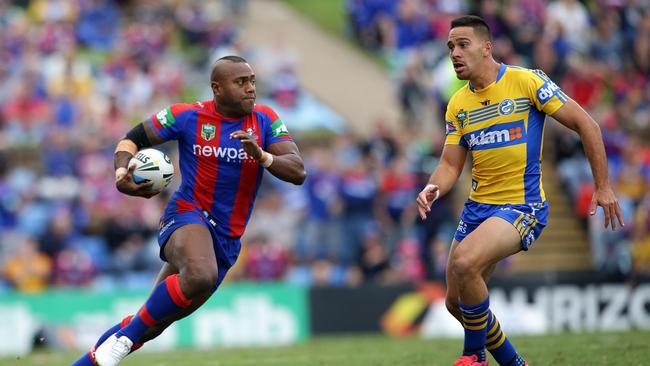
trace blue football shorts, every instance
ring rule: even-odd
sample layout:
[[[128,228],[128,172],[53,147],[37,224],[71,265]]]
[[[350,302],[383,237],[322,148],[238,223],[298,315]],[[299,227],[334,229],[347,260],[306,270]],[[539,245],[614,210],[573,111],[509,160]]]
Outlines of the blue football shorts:
[[[234,238],[218,233],[215,227],[216,221],[207,214],[197,209],[191,211],[186,211],[179,213],[167,213],[161,218],[158,235],[158,243],[160,247],[159,255],[162,260],[166,261],[164,254],[164,247],[167,242],[174,231],[183,226],[190,224],[197,224],[205,226],[210,231],[213,241],[213,247],[216,258],[216,262],[218,273],[218,277],[216,282],[212,289],[212,293],[216,290],[224,279],[228,271],[235,263],[240,253],[241,247],[241,243],[240,238]]]
[[[523,250],[527,250],[540,235],[543,229],[547,225],[548,211],[548,206],[547,202],[522,204],[512,204],[496,205],[479,203],[468,199],[464,206],[454,238],[460,242],[483,222],[490,217],[499,217],[507,221],[513,225],[518,232],[521,239],[521,246]]]

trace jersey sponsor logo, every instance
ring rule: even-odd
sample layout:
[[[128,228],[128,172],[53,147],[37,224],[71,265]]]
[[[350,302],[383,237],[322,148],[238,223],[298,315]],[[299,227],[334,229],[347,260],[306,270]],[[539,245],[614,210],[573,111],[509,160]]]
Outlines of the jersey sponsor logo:
[[[207,210],[203,210],[202,212],[204,216],[210,224],[211,225],[216,228],[218,226],[218,222],[217,221]]]
[[[457,227],[457,231],[463,234],[466,234],[467,232],[467,224],[461,219]]]
[[[471,150],[480,150],[503,147],[524,143],[526,140],[526,133],[523,121],[512,122],[500,124],[496,124],[487,128],[471,132],[463,136]]]
[[[176,221],[172,218],[169,222],[165,223],[161,219],[160,223],[159,228],[159,234],[161,235],[171,227],[175,222]]]
[[[509,99],[504,99],[499,105],[499,113],[502,115],[508,115],[515,111],[515,104],[513,100]]]
[[[528,247],[530,247],[536,239],[535,236],[534,232],[531,230],[525,237],[523,240],[525,245]]]
[[[481,105],[486,106],[490,105],[490,100],[488,99],[485,100],[480,102]]]
[[[278,118],[275,122],[273,122],[271,126],[272,132],[274,137],[287,137],[290,135],[289,134],[288,130],[284,124],[281,119]]]
[[[163,128],[167,128],[175,123],[175,119],[169,108],[165,108],[156,114],[156,117],[158,121],[162,126]]]
[[[216,132],[216,128],[214,125],[210,124],[203,124],[201,130],[201,134],[202,138],[206,141],[208,141],[212,140],[215,136]]]
[[[542,105],[549,101],[552,97],[556,95],[560,89],[552,80],[548,80],[537,90],[537,96],[539,101]]]
[[[446,121],[445,127],[446,131],[446,135],[450,134],[451,133],[456,132],[456,129],[452,121]]]
[[[193,147],[193,154],[198,156],[207,157],[214,157],[225,160],[229,162],[237,162],[250,161],[255,160],[251,157],[249,157],[243,148],[226,147],[218,146],[209,146],[194,144]]]

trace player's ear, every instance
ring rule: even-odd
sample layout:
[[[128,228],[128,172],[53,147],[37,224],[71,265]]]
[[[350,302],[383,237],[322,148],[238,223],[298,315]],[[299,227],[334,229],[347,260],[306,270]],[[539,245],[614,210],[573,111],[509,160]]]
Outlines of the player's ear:
[[[492,42],[489,40],[485,40],[484,42],[483,51],[483,55],[486,57],[490,56],[492,53]]]
[[[218,82],[216,81],[212,81],[211,84],[211,88],[215,96],[220,94],[220,87]]]

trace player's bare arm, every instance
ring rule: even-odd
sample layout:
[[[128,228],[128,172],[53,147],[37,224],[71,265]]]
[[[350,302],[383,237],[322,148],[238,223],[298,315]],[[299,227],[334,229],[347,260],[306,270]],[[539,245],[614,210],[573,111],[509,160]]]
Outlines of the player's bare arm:
[[[426,219],[428,213],[434,201],[441,196],[449,192],[458,179],[463,169],[466,159],[467,151],[464,147],[457,145],[445,145],[441,156],[440,163],[430,177],[427,185],[418,195],[416,200],[418,211],[422,220]]]
[[[599,125],[591,118],[587,112],[574,101],[570,99],[551,116],[567,127],[575,131],[580,135],[584,148],[585,153],[589,161],[594,179],[595,189],[590,208],[590,214],[594,215],[598,206],[602,206],[605,216],[605,229],[611,224],[611,229],[616,230],[616,219],[620,226],[624,227],[621,208],[609,182],[607,160],[603,142]]]
[[[272,174],[278,178],[291,183],[298,185],[302,184],[306,178],[306,174],[303,161],[299,154],[298,148],[294,142],[290,141],[283,141],[274,143],[268,146],[268,152],[261,149],[253,137],[244,131],[240,130],[232,133],[230,138],[236,138],[240,140],[244,149],[248,155],[259,161]]]
[[[154,182],[148,182],[139,184],[134,181],[132,174],[135,166],[128,168],[128,163],[138,150],[144,147],[148,147],[157,145],[163,142],[163,141],[152,128],[149,123],[143,122],[136,126],[128,133],[126,137],[118,142],[114,158],[114,164],[116,180],[116,186],[119,191],[128,195],[150,198],[161,192],[158,190],[151,190],[150,188]]]

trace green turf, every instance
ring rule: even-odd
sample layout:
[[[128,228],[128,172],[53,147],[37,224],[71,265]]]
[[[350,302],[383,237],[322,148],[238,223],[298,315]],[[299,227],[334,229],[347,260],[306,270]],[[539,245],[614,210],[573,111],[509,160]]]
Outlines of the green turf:
[[[288,5],[292,7],[310,21],[317,25],[329,33],[332,34],[348,44],[354,49],[367,57],[381,67],[387,67],[386,61],[382,58],[381,54],[371,52],[361,47],[353,40],[349,37],[347,27],[348,20],[345,8],[345,0],[282,0]]]
[[[394,339],[378,335],[318,337],[305,343],[293,346],[268,348],[213,349],[204,351],[182,349],[174,352],[156,353],[138,352],[126,359],[122,364],[126,366],[166,366],[189,365],[195,366],[292,365],[316,366],[335,365],[355,366],[366,365],[406,366],[429,365],[451,365],[456,357],[462,344],[461,340],[450,340]],[[577,366],[590,365],[648,365],[647,356],[650,332],[626,332],[628,333],[566,334],[538,337],[516,337],[512,340],[531,365]],[[24,358],[0,359],[0,365],[12,366],[43,365],[68,365],[77,355],[68,353],[35,353]]]
[[[285,0],[283,1],[329,32],[339,35],[344,34],[347,20],[346,18],[344,6],[344,0]]]

